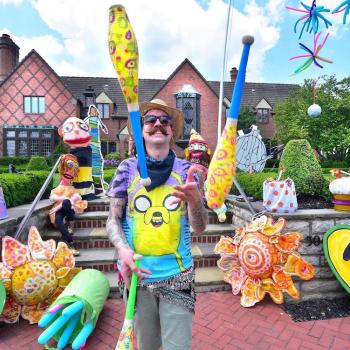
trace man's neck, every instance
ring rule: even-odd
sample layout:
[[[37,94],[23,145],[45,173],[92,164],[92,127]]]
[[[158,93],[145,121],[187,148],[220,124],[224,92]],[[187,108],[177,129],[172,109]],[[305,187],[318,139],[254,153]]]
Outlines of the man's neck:
[[[169,152],[169,147],[156,148],[158,147],[156,145],[152,146],[148,145],[150,146],[146,146],[147,154],[151,157],[157,160],[163,160],[168,156]]]

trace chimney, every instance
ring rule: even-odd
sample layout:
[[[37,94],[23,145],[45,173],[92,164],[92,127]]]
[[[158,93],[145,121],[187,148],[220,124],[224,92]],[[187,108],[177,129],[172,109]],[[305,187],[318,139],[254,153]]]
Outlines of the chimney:
[[[235,81],[237,77],[238,71],[236,67],[234,67],[230,70],[231,82],[235,82]]]
[[[12,71],[19,62],[19,48],[12,40],[8,34],[3,34],[0,38],[0,82],[4,80]]]

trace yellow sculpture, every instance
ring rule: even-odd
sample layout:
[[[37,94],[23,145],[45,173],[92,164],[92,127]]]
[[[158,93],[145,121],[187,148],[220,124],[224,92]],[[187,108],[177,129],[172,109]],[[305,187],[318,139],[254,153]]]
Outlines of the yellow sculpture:
[[[72,251],[62,242],[58,243],[57,250],[55,241],[51,239],[47,241],[43,241],[36,227],[31,227],[28,238],[28,246],[24,245],[13,238],[9,236],[4,236],[2,240],[2,262],[0,262],[0,278],[5,286],[7,297],[0,319],[7,323],[14,323],[18,321],[20,315],[31,323],[37,323],[48,307],[58,296],[71,280],[81,269],[75,267],[75,262]]]

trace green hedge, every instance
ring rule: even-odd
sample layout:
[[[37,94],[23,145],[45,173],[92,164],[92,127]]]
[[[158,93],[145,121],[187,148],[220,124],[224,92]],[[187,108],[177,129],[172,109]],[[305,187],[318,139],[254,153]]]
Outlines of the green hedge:
[[[4,194],[7,207],[12,207],[24,204],[33,201],[47,178],[50,172],[44,171],[32,171],[27,173],[17,174],[0,174],[0,182],[2,186]],[[44,196],[49,194],[52,188],[52,180],[44,195]]]
[[[266,179],[271,178],[276,179],[277,175],[277,171],[275,172],[253,173],[254,174],[242,173],[240,172],[236,174],[236,178],[238,182],[245,192],[247,196],[251,196],[257,199],[262,200],[263,196],[263,183]],[[231,193],[235,194],[239,194],[239,193],[234,184]]]
[[[17,166],[18,165],[25,164],[29,162],[30,158],[28,157],[20,156],[22,157],[0,157],[0,166],[8,166],[9,164],[13,164]]]

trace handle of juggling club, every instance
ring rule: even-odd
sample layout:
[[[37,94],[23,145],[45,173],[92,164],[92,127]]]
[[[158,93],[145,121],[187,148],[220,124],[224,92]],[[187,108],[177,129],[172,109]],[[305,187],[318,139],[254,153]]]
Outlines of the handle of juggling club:
[[[139,162],[141,180],[140,181],[143,186],[147,186],[151,184],[151,180],[148,176],[148,172],[147,172],[145,152],[144,147],[142,135],[141,122],[140,113],[138,109],[134,111],[129,111],[130,122],[132,127],[134,140],[138,157],[138,164]]]
[[[250,47],[254,41],[254,36],[247,35],[242,38],[243,50],[236,80],[233,93],[232,95],[231,104],[228,116],[229,119],[238,119],[241,102],[242,97],[243,93],[243,88],[245,80],[246,70],[249,55]]]
[[[138,276],[134,273],[132,273],[131,281],[130,286],[128,299],[127,304],[125,319],[129,320],[133,320],[134,316],[135,305],[136,297],[137,286],[138,280]],[[142,256],[138,254],[135,254],[134,257],[135,264],[139,269],[140,265]]]

